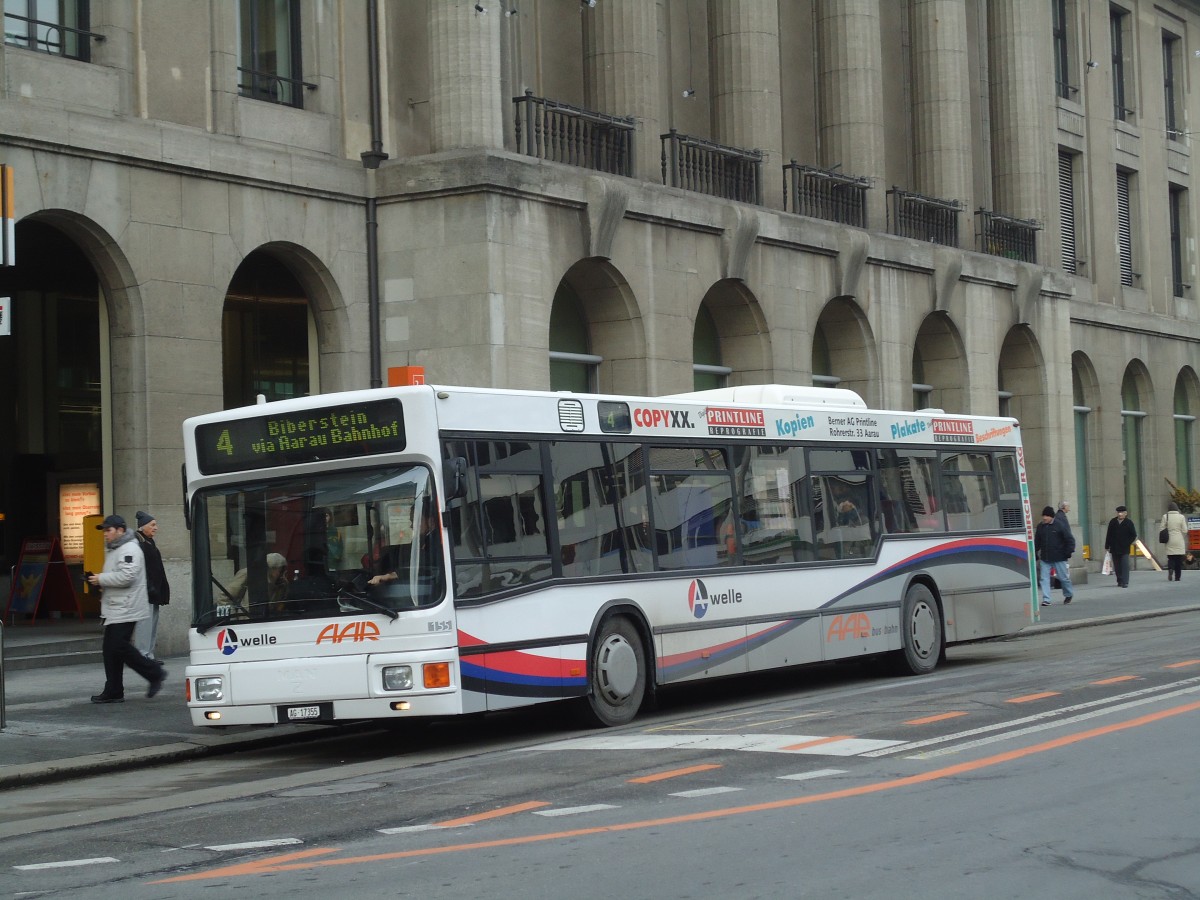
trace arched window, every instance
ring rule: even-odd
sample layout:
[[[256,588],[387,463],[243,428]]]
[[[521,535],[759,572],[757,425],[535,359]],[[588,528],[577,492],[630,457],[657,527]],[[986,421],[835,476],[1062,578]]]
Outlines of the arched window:
[[[1125,464],[1124,478],[1125,486],[1125,504],[1129,509],[1129,516],[1140,530],[1142,526],[1142,457],[1141,450],[1142,422],[1146,414],[1142,410],[1135,376],[1132,371],[1127,371],[1122,382],[1122,435]]]
[[[564,280],[556,292],[551,312],[549,337],[550,357],[550,390],[586,393],[596,391],[596,368],[603,359],[590,353],[589,329],[578,293]]]
[[[247,257],[235,274],[228,290],[223,315],[223,372],[224,406],[230,408],[253,404],[260,393],[270,401],[309,395],[313,390],[309,348],[309,303],[299,282],[284,264],[266,253],[256,252]]]
[[[728,386],[728,377],[731,371],[729,367],[722,365],[719,336],[714,319],[706,306],[701,305],[698,311],[693,336],[693,352],[694,390],[706,390],[722,388]]]
[[[1195,429],[1195,414],[1190,408],[1186,381],[1182,374],[1176,381],[1174,400],[1175,448],[1176,462],[1176,486],[1190,490],[1194,488],[1193,462],[1195,451],[1194,433]]]

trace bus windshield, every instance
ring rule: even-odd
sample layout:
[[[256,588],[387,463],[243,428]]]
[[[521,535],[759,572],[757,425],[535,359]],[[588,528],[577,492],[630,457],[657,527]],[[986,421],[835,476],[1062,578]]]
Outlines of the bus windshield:
[[[402,611],[437,605],[445,595],[444,560],[433,481],[429,469],[420,465],[331,472],[204,489],[196,494],[193,626],[201,630],[228,623],[383,613],[393,618]]]

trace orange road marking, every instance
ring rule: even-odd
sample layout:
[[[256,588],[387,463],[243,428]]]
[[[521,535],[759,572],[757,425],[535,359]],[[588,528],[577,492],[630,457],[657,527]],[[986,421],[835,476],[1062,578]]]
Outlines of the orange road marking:
[[[914,775],[833,791],[744,806],[712,810],[655,819],[477,842],[336,859],[297,861],[303,858],[337,851],[322,849],[266,858],[253,862],[150,882],[158,884],[217,879],[237,875],[292,871],[312,868],[361,864],[530,844],[718,819],[758,812],[786,809],[827,801],[862,796],[950,778],[1075,744],[1094,738],[1142,726],[1172,717],[1200,710],[1200,700],[1136,718],[1061,737],[1038,744]]]
[[[527,802],[481,813],[436,823],[436,827],[453,827],[471,824],[530,810],[544,807],[550,805],[549,802],[535,801]]]
[[[651,783],[700,772],[721,768],[720,764],[702,764],[658,773],[629,779],[627,783],[640,784]]]
[[[1134,680],[1138,680],[1139,676],[1130,675],[1126,675],[1090,682],[1094,685],[1105,685],[1128,681]]]
[[[1009,699],[1004,702],[1011,703],[1024,703],[1056,696],[1060,696],[1060,692],[1052,691],[1048,691]]]
[[[969,715],[964,711],[955,711],[911,720],[904,722],[905,725],[923,725],[958,717]]]
[[[1164,666],[1166,668],[1171,669],[1188,667],[1196,665],[1200,665],[1200,659],[1192,659],[1194,660],[1189,660]]]
[[[842,736],[834,736],[821,738],[810,741],[783,747],[779,749],[786,751],[794,751],[827,744],[843,740],[851,739],[853,736],[844,735]]]

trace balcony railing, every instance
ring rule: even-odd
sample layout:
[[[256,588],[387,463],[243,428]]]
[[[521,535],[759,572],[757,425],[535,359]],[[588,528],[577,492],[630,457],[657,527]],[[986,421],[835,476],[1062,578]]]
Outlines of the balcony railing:
[[[674,129],[662,136],[662,170],[663,184],[731,200],[761,205],[763,197],[762,182],[762,153],[758,150],[746,150],[727,146],[681,134]]]
[[[867,227],[866,194],[870,187],[870,180],[810,166],[800,165],[793,159],[790,164],[784,166],[784,208],[798,214],[863,228]]]
[[[959,214],[963,207],[961,201],[932,198],[894,187],[887,192],[890,199],[889,208],[889,232],[900,236],[947,246],[958,246]]]
[[[4,43],[10,45],[86,62],[90,61],[90,40],[102,41],[106,38],[101,34],[51,21],[40,20],[4,12]]]
[[[525,95],[513,98],[515,109],[515,134],[518,150],[533,157],[618,175],[633,176],[634,118],[606,115],[533,95],[532,91],[526,90]]]
[[[1036,233],[1042,228],[1036,220],[1025,220],[1004,215],[980,208],[976,213],[978,224],[976,235],[978,249],[982,252],[1011,259],[1033,263],[1037,263]]]
[[[267,71],[255,70],[238,66],[239,80],[238,88],[241,96],[298,108],[303,108],[303,97],[300,87],[312,91],[319,89],[317,84]]]

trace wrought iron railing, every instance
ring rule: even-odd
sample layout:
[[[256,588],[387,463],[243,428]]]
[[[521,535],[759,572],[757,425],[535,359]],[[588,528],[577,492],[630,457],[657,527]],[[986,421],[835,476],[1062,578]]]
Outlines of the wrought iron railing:
[[[732,200],[761,205],[763,201],[762,172],[762,151],[731,147],[681,134],[672,128],[669,133],[661,135],[662,147],[662,182],[667,185]]]
[[[534,96],[532,91],[526,90],[524,95],[513,98],[515,109],[515,139],[520,152],[538,158],[618,175],[633,176],[633,147],[635,120],[631,117],[612,116],[591,111],[549,99]]]
[[[238,89],[241,96],[299,108],[303,106],[303,95],[299,89],[317,90],[317,84],[267,71],[256,70],[238,66],[239,80]]]
[[[978,249],[982,252],[1011,259],[1033,263],[1037,262],[1036,234],[1042,227],[1036,220],[1019,219],[980,208],[976,213],[978,224],[976,235]]]
[[[933,198],[894,187],[887,192],[891,202],[888,207],[888,230],[896,235],[948,246],[958,246],[959,214],[963,207],[961,201]]]
[[[831,170],[802,165],[793,160],[783,167],[784,183],[784,208],[799,214],[863,228],[867,227],[866,193],[871,185],[869,178],[847,175]]]
[[[36,19],[4,12],[4,43],[10,45],[86,62],[90,60],[90,40],[104,41],[104,35],[90,31],[85,28],[76,28],[55,22]]]

